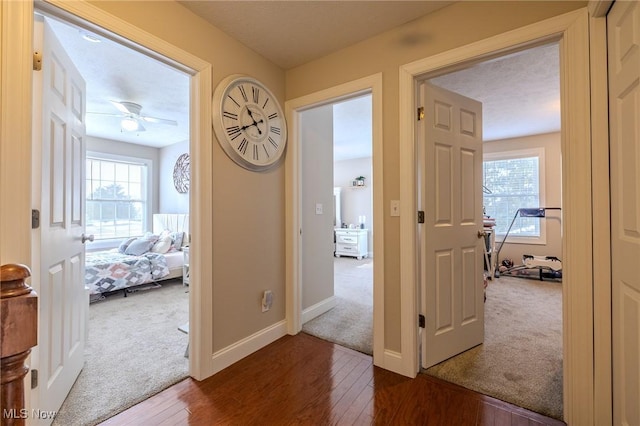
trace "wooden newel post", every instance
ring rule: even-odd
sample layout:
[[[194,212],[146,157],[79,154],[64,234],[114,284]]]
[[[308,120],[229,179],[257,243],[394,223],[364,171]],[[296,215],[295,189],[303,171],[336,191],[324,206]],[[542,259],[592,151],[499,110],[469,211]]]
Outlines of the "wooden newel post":
[[[29,268],[23,265],[8,264],[0,266],[0,356],[1,360],[0,371],[0,426],[26,425],[27,414],[25,410],[25,401],[23,379],[30,369],[24,364],[33,346],[37,345],[37,295],[25,281],[31,274]]]

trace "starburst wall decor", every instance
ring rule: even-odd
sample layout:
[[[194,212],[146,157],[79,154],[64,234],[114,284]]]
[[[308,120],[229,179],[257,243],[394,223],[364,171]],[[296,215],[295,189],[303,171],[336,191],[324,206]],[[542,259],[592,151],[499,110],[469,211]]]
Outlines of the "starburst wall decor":
[[[174,185],[176,189],[180,193],[186,193],[189,191],[190,175],[190,157],[188,153],[186,153],[179,156],[175,164],[173,174]]]

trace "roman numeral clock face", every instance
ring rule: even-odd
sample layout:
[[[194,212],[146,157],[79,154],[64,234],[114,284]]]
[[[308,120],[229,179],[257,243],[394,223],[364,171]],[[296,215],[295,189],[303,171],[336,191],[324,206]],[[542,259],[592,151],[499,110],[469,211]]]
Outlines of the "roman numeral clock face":
[[[213,125],[216,136],[222,147],[229,157],[244,168],[254,171],[260,171],[268,169],[276,164],[284,152],[287,138],[287,131],[285,118],[281,107],[273,94],[260,82],[250,77],[234,75],[223,80],[217,87],[213,97]]]

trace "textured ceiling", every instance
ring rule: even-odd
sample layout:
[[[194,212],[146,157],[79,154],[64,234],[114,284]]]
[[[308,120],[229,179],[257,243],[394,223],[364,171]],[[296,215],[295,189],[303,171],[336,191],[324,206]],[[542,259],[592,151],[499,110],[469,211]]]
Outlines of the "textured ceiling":
[[[92,113],[118,113],[111,101],[130,101],[142,105],[142,114],[177,121],[179,126],[145,123],[146,132],[121,132],[119,118],[100,114],[87,114],[87,133],[91,136],[157,147],[165,146],[189,139],[189,81],[188,76],[142,54],[105,39],[98,43],[87,42],[78,29],[49,20],[62,43],[87,82],[87,112]],[[250,47],[274,62],[286,65],[303,63],[423,15],[435,7],[440,7],[445,3],[425,2],[385,2],[369,1],[347,2],[318,1],[300,2],[281,1],[235,2],[181,2],[193,10],[206,7],[215,17],[241,33],[259,35],[258,42]],[[435,84],[483,102],[484,115],[483,124],[485,140],[507,138],[560,130],[558,47],[553,45],[536,48],[486,62],[465,70],[433,79]],[[335,106],[336,153],[350,159],[370,155],[371,139],[370,102],[359,98]],[[262,32],[263,26],[279,30]],[[256,43],[255,38],[244,43]]]
[[[87,97],[86,102],[86,132],[90,136],[156,147],[162,147],[189,139],[189,77],[185,74],[133,50],[98,36],[99,42],[91,42],[82,37],[88,33],[52,19],[47,19],[60,41],[85,80]],[[103,115],[120,113],[110,101],[125,101],[137,103],[142,106],[141,115],[178,121],[176,126],[163,124],[143,123],[146,131],[140,132],[122,132],[120,124],[121,117]]]
[[[433,84],[479,101],[483,103],[483,139],[487,141],[560,131],[560,108],[559,45],[555,43],[533,48],[484,62],[467,69],[432,79]]]
[[[308,1],[291,0],[287,1],[178,1],[183,5],[213,25],[267,58],[282,68],[287,69],[303,64],[418,18],[452,3],[451,1]]]

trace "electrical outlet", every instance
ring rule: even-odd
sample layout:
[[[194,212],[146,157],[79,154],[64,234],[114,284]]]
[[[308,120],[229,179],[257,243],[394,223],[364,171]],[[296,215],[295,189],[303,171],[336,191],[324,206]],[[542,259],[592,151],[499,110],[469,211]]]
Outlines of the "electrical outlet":
[[[323,204],[319,203],[317,203],[315,208],[316,212],[316,215],[322,215],[323,213]]]
[[[271,308],[273,300],[273,295],[271,291],[270,290],[266,290],[263,294],[262,301],[262,312],[267,312]]]

